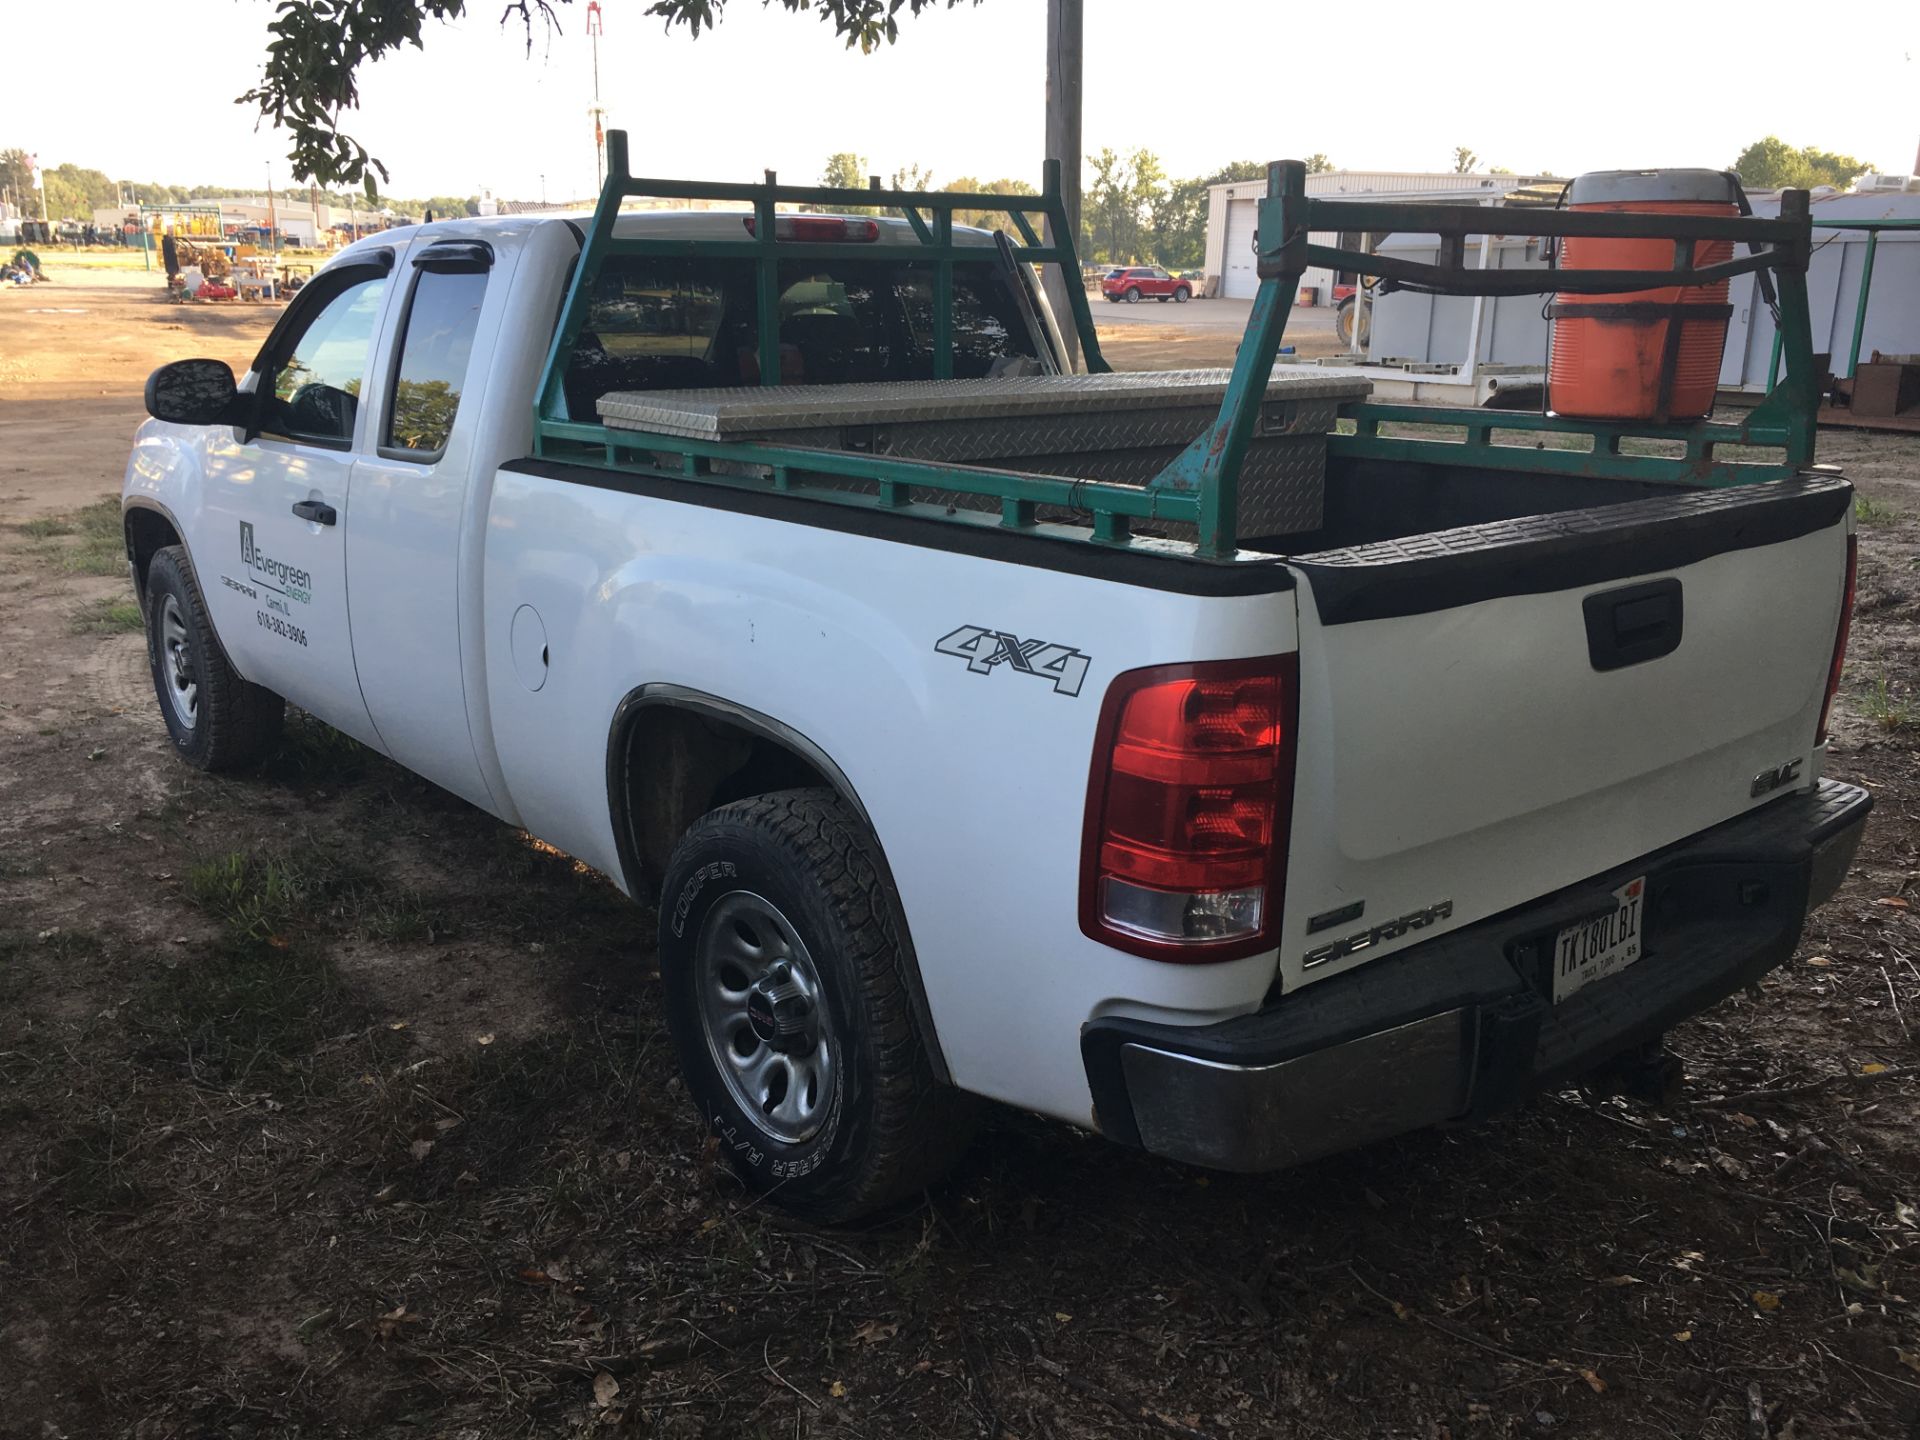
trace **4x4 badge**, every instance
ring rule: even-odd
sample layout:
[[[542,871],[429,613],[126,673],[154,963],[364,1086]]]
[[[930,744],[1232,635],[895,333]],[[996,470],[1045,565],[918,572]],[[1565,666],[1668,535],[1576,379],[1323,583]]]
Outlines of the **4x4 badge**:
[[[1077,697],[1091,662],[1090,656],[1071,647],[1039,640],[1023,640],[1008,632],[965,624],[936,641],[936,652],[966,659],[968,671],[983,675],[1004,664],[1014,672],[1049,680],[1057,693]]]

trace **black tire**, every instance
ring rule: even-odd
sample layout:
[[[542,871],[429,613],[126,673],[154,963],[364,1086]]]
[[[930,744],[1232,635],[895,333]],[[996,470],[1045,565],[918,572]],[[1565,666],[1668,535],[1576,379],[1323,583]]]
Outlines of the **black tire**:
[[[1130,304],[1137,303],[1141,297],[1141,291],[1136,287],[1129,287],[1124,293],[1125,302]]]
[[[211,772],[231,771],[255,764],[277,745],[283,727],[285,702],[278,694],[246,681],[234,671],[216,635],[184,547],[168,546],[156,551],[149,564],[145,596],[147,646],[158,705],[178,755],[197,768]],[[175,699],[191,684],[191,702]]]
[[[1155,297],[1159,303],[1167,303],[1171,297],[1167,295]]]
[[[949,1170],[971,1139],[973,1106],[967,1097],[937,1082],[909,998],[910,939],[876,842],[861,820],[830,790],[780,791],[724,806],[697,820],[673,851],[662,890],[659,947],[668,1022],[691,1096],[739,1178],[786,1209],[829,1224],[850,1220],[922,1190]],[[798,983],[818,1000],[790,1011],[796,1031],[778,1060],[771,1001],[753,1013],[755,986],[785,986],[796,972],[781,965],[807,968]],[[811,1134],[782,1134],[780,1112],[802,1066],[828,1082],[815,1091]],[[788,1078],[769,1102],[750,1106],[751,1071],[783,1068]],[[711,1017],[745,994],[731,1028]],[[818,1034],[797,1033],[811,1018]],[[758,983],[748,971],[767,961]]]
[[[1336,308],[1335,325],[1336,338],[1340,344],[1351,347],[1353,343],[1353,331],[1358,303],[1353,296],[1349,296],[1339,302]],[[1364,347],[1370,342],[1370,335],[1372,314],[1370,307],[1361,326],[1360,344]]]
[[[1182,304],[1187,303],[1191,296],[1190,288],[1183,286],[1175,289],[1172,297],[1175,303]]]

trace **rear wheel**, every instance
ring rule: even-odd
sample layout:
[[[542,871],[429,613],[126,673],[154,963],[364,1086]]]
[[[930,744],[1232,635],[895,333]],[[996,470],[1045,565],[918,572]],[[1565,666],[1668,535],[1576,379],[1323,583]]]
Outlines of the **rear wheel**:
[[[1137,303],[1141,297],[1141,292],[1138,287],[1129,287],[1124,294],[1124,298],[1127,303],[1132,304]]]
[[[215,772],[241,768],[258,761],[277,743],[282,730],[285,706],[282,697],[239,676],[232,668],[214,631],[187,555],[180,545],[159,549],[149,562],[146,591],[147,633],[150,666],[161,713],[179,755],[197,768]]]
[[[858,817],[830,790],[792,790],[737,802],[703,816],[676,846],[663,887],[659,940],[668,1021],[690,1093],[740,1179],[786,1208],[828,1222],[848,1220],[920,1190],[947,1171],[971,1138],[970,1103],[937,1081],[907,995],[910,940],[875,840]]]

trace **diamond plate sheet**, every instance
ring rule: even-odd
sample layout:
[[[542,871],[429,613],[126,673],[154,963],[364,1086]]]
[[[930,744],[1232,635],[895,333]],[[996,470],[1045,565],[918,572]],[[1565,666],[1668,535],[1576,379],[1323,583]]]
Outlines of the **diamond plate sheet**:
[[[1225,368],[1075,376],[1039,376],[933,381],[884,382],[827,386],[740,387],[641,392],[610,392],[598,401],[599,416],[610,426],[705,440],[735,440],[764,437],[772,431],[943,421],[994,422],[1015,417],[1082,416],[1156,408],[1218,409],[1231,375]],[[1370,394],[1371,382],[1351,376],[1303,375],[1289,367],[1277,367],[1266,393],[1265,407],[1277,400],[1341,402]]]

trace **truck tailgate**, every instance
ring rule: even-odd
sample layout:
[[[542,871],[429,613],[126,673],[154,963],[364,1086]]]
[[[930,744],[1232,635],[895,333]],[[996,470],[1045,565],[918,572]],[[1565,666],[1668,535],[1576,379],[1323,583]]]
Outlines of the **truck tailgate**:
[[[1512,907],[1697,832],[1816,778],[1815,734],[1843,601],[1852,488],[1837,476],[1811,475],[1780,482],[1682,494],[1480,525],[1300,557],[1300,743],[1281,957],[1281,981],[1288,988]]]

